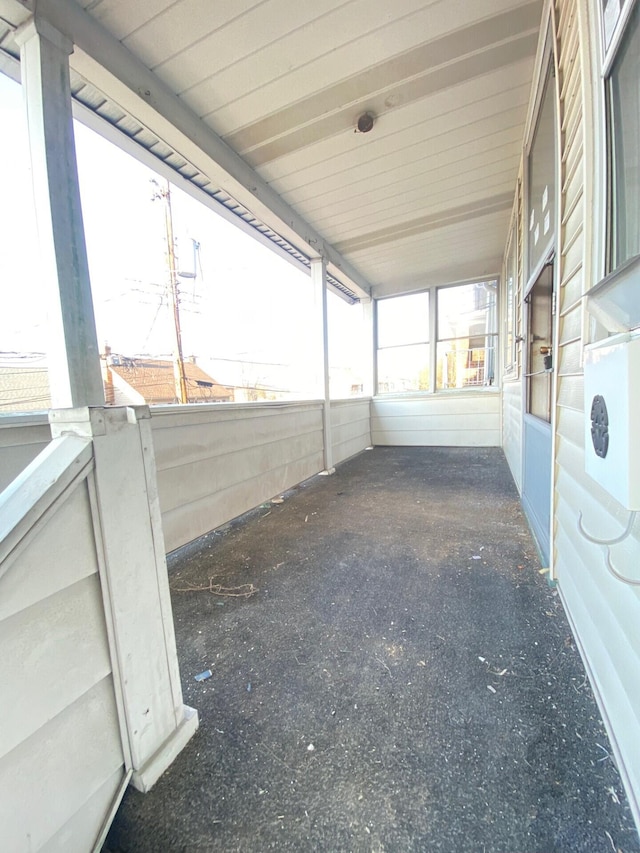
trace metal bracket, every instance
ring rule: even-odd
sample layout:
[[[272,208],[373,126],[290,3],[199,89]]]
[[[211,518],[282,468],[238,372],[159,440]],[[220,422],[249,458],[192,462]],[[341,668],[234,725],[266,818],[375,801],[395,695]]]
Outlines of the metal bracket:
[[[623,575],[614,567],[611,557],[611,550],[612,546],[619,544],[629,537],[637,515],[637,511],[632,511],[625,529],[619,536],[611,539],[599,539],[590,535],[585,529],[582,523],[583,515],[581,511],[578,516],[578,530],[583,537],[589,542],[606,548],[605,563],[610,573],[617,579],[629,585],[640,587],[640,579],[635,579],[629,578]]]

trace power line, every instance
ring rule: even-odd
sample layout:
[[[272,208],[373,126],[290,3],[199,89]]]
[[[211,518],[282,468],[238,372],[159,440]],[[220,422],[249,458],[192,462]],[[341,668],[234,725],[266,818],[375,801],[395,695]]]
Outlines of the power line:
[[[164,299],[161,299],[159,303],[154,317],[144,342],[143,344],[143,348],[145,347],[152,333],[158,318],[160,311],[164,304]]]

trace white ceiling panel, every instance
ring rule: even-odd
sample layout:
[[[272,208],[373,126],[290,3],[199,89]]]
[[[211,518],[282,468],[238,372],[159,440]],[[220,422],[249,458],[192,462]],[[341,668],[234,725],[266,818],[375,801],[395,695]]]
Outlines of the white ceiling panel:
[[[451,167],[455,168],[455,179],[470,180],[490,169],[496,164],[504,170],[507,159],[514,156],[514,149],[519,141],[519,128],[513,128],[513,139],[504,134],[489,136],[442,152],[427,164],[422,162],[419,168],[404,169],[400,167],[396,170],[377,175],[375,180],[345,181],[341,192],[328,192],[308,195],[309,201],[304,203],[306,214],[319,221],[326,216],[347,214],[356,215],[369,204],[378,202],[381,197],[391,202],[396,198],[412,191],[417,182],[421,186],[426,185],[431,189],[449,178]],[[512,171],[513,163],[506,163],[506,170]]]
[[[170,68],[172,63],[179,68],[181,59],[185,54],[196,53],[207,45],[219,51],[225,43],[227,30],[239,19],[245,19],[248,12],[263,4],[258,0],[219,0],[215,2],[208,0],[180,0],[169,4],[166,8],[138,27],[122,40],[123,44],[142,59],[150,69]],[[197,39],[194,43],[194,24],[197,20],[199,27]],[[211,41],[216,33],[218,41]],[[216,62],[223,59],[222,53]]]
[[[403,0],[392,12],[383,4],[373,4],[368,0],[347,3],[313,22],[310,38],[301,39],[299,31],[292,31],[279,42],[266,45],[253,55],[226,68],[188,93],[189,101],[205,117],[210,114],[226,126],[240,127],[254,122],[256,117],[291,105],[293,92],[296,102],[317,92],[318,75],[330,73],[330,80],[334,83],[358,74],[362,67],[362,57],[375,57],[376,61],[393,57],[395,43],[404,44],[403,51],[407,50],[407,37],[414,43],[416,26],[421,26],[414,13],[428,14],[433,5],[420,0]],[[213,111],[207,99],[212,91],[226,91],[225,103]],[[249,80],[257,81],[255,86],[246,85]],[[290,76],[293,72],[295,76],[294,88]]]
[[[316,175],[326,178],[329,170],[350,170],[377,159],[377,168],[385,168],[384,159],[407,153],[402,159],[424,159],[427,142],[439,139],[446,141],[447,147],[461,139],[474,138],[505,126],[511,121],[521,124],[529,93],[529,83],[520,79],[518,64],[510,72],[494,73],[436,93],[417,102],[397,108],[391,113],[377,117],[376,125],[370,134],[354,133],[358,111],[351,113],[346,122],[344,130],[318,140],[302,149],[260,166],[261,174],[277,186],[295,187],[314,179]]]
[[[94,18],[109,30],[117,39],[122,39],[151,21],[174,5],[175,0],[137,0],[133,2],[129,0],[80,0],[79,4]]]
[[[495,274],[501,260],[490,252],[491,235],[503,224],[502,216],[498,214],[477,220],[473,224],[460,222],[427,234],[419,234],[397,241],[397,253],[391,254],[382,248],[353,253],[353,260],[365,269],[373,285],[376,297],[419,290],[433,284],[445,284],[474,279]],[[458,245],[458,251],[452,254],[451,245]],[[461,245],[465,247],[464,251],[459,250]]]

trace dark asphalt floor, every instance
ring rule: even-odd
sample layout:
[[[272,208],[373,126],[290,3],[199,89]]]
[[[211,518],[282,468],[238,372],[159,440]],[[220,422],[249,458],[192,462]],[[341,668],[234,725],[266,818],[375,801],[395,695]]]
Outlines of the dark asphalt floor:
[[[286,494],[284,502],[267,505],[169,556],[169,571],[185,702],[199,710],[201,729],[149,794],[128,790],[105,847],[113,853],[217,851],[387,851],[441,851],[445,853],[639,852],[640,845],[611,754],[611,750],[557,594],[539,571],[540,565],[502,452],[497,449],[439,448],[375,448],[342,465],[332,477],[317,477]],[[213,676],[199,683],[194,676],[209,668]]]

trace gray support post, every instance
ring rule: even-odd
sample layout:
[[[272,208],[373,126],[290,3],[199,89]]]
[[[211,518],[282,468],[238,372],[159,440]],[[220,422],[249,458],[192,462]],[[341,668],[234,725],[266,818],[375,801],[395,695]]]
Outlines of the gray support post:
[[[61,408],[105,404],[82,218],[73,130],[68,58],[73,49],[71,41],[42,19],[35,17],[17,31],[16,40],[20,47],[22,83],[26,104],[34,197],[40,244],[40,273],[43,277],[48,305],[48,364],[53,408]]]
[[[326,261],[322,258],[311,260],[311,276],[314,295],[316,326],[317,332],[315,336],[317,349],[320,353],[320,357],[317,361],[318,366],[317,375],[317,393],[323,401],[323,435],[325,472],[329,474],[334,473],[331,421],[328,334]]]

